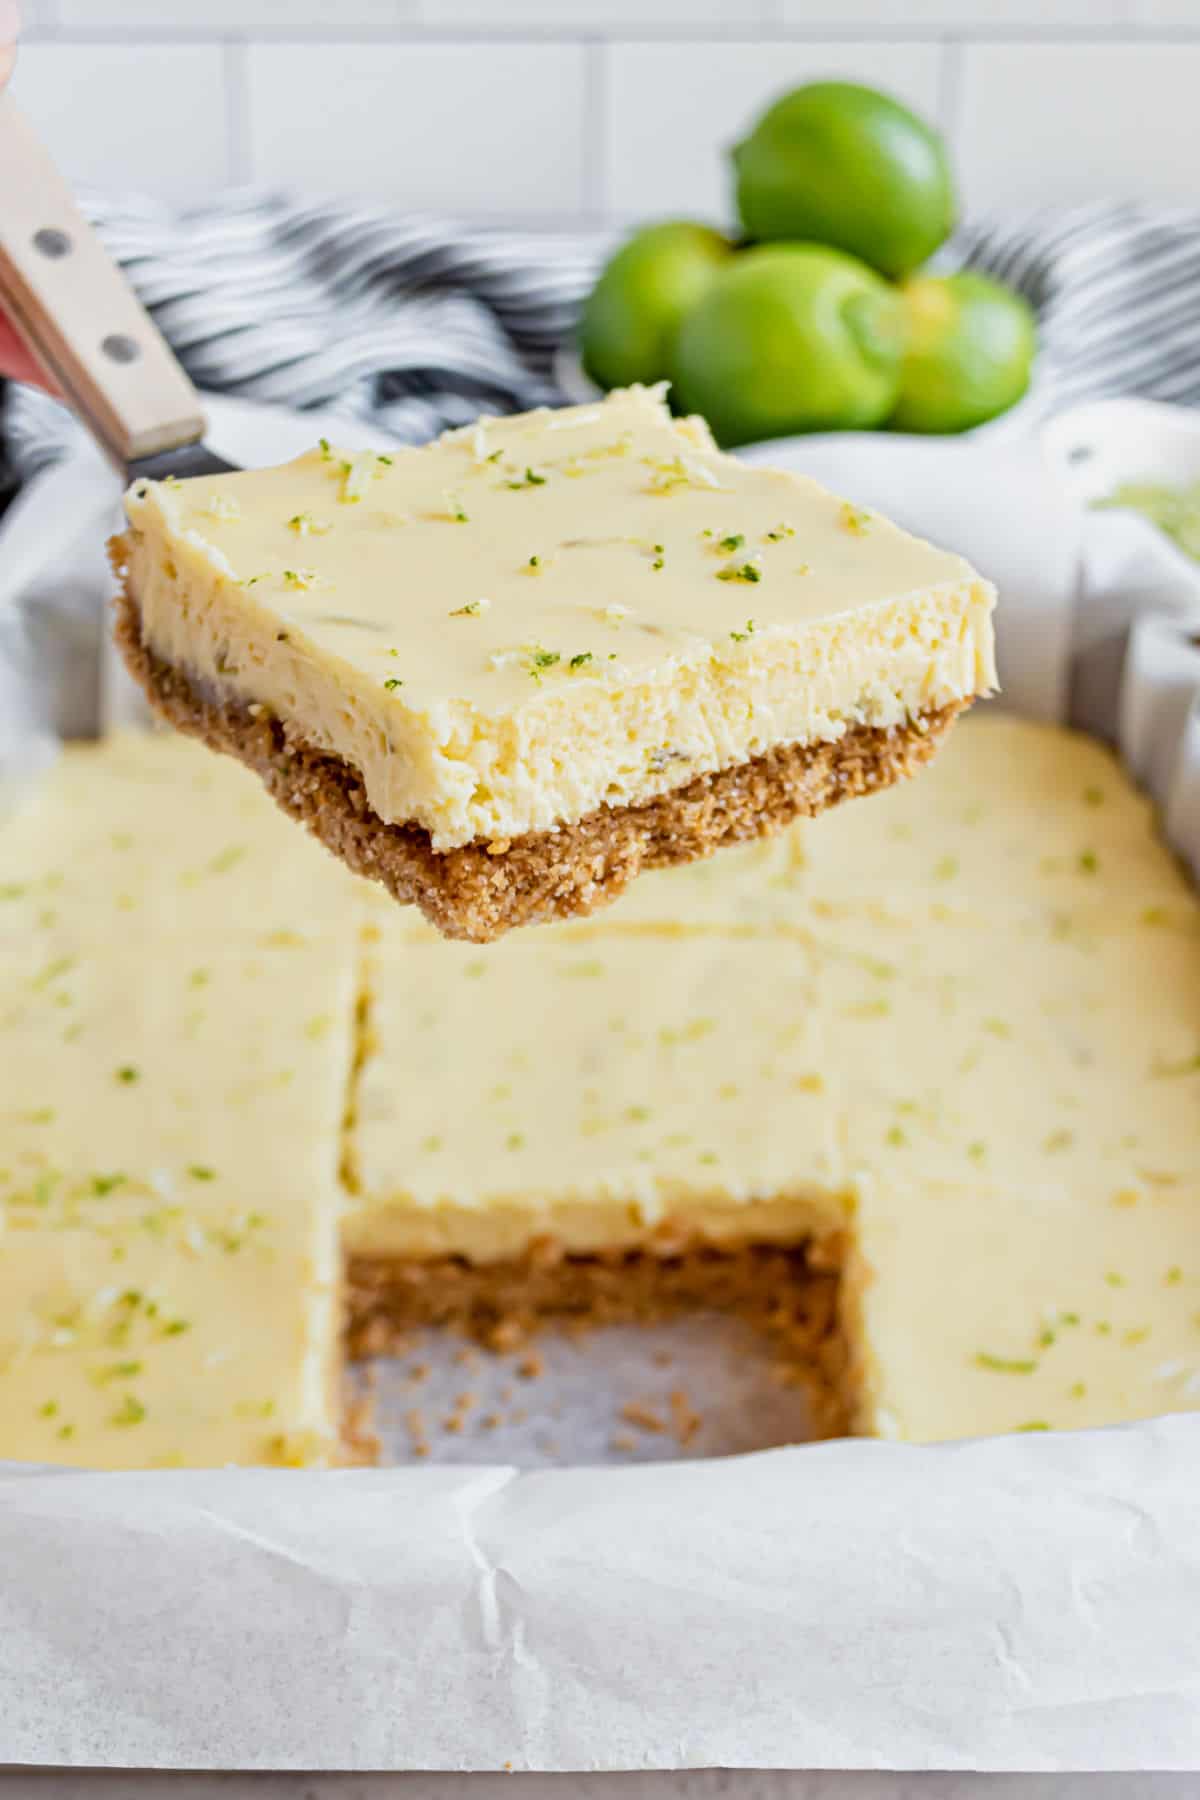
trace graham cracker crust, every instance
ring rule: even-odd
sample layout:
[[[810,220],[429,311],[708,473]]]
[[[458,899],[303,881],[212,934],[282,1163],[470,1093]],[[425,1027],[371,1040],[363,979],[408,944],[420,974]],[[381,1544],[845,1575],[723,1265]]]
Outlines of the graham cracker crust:
[[[139,605],[126,582],[116,600],[115,640],[131,673],[159,714],[181,731],[239,759],[257,774],[274,800],[355,872],[381,883],[398,902],[415,904],[442,935],[484,944],[519,926],[584,915],[616,899],[642,871],[708,857],[720,847],[777,832],[791,822],[912,775],[931,760],[966,701],[930,711],[902,728],[851,727],[838,742],[780,747],[727,770],[700,776],[671,792],[635,806],[599,809],[573,825],[492,844],[479,841],[445,852],[434,852],[427,831],[414,824],[387,824],[372,811],[359,774],[341,759],[304,742],[286,722],[211,689],[155,655],[142,639]],[[109,550],[115,571],[124,578],[125,540],[114,537]]]
[[[801,1246],[747,1245],[731,1248],[697,1243],[586,1255],[568,1254],[545,1240],[515,1259],[474,1265],[461,1258],[351,1258],[346,1278],[346,1346],[349,1361],[405,1353],[411,1333],[428,1326],[451,1330],[497,1352],[511,1352],[545,1329],[584,1331],[607,1325],[660,1323],[707,1310],[740,1319],[762,1334],[778,1379],[805,1390],[816,1435],[822,1438],[847,1435],[854,1410],[847,1352],[838,1317],[840,1247],[835,1240]]]

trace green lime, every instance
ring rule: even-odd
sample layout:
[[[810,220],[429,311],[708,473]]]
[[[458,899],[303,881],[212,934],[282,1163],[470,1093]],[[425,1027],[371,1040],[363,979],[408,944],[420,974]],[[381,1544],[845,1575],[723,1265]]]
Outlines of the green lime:
[[[904,307],[896,291],[856,259],[821,245],[768,245],[741,253],[718,274],[679,328],[670,367],[677,403],[706,417],[721,444],[729,445],[805,431],[875,426],[888,416],[896,402],[903,349]]]
[[[688,220],[651,225],[634,233],[606,264],[584,308],[579,333],[584,368],[591,378],[605,388],[658,381],[666,376],[670,346],[682,316],[702,297],[717,270],[733,253],[732,243],[718,231]]]
[[[968,271],[945,277],[920,276],[909,280],[900,290],[908,315],[908,341],[902,368],[898,404],[888,423],[897,430],[928,433],[956,432],[976,426],[1010,408],[1027,391],[1036,345],[1034,317],[1025,299],[991,279]]]
[[[784,95],[765,112],[748,138],[733,149],[738,208],[748,236],[758,240],[799,239],[832,245],[850,252],[893,279],[902,278],[923,263],[948,235],[955,221],[955,198],[945,144],[940,135],[902,104],[877,90],[851,83],[830,81],[810,84]]]

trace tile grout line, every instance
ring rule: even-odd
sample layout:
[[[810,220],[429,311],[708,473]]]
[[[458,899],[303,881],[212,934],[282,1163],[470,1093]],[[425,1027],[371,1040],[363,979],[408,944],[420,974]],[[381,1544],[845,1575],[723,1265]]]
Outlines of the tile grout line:
[[[941,131],[953,151],[957,155],[961,116],[961,102],[964,60],[964,45],[957,37],[947,37],[942,43],[938,82],[937,113]]]
[[[581,123],[583,135],[583,186],[582,201],[584,218],[589,222],[599,222],[604,216],[604,201],[607,188],[607,108],[609,75],[607,42],[596,38],[586,44],[583,84],[583,102]]]
[[[253,178],[252,142],[247,43],[236,39],[226,39],[222,42],[227,178],[230,185],[237,186],[251,182]]]

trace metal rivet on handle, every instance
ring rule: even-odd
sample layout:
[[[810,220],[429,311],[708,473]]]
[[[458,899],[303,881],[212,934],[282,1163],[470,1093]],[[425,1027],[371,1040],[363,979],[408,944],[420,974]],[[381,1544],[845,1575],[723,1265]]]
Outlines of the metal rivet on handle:
[[[133,338],[123,334],[110,334],[102,342],[100,347],[103,353],[113,361],[120,364],[128,364],[137,360],[141,354],[140,347]]]
[[[72,240],[67,233],[55,228],[42,228],[35,233],[32,240],[34,247],[42,254],[52,259],[59,259],[69,254],[73,248]]]

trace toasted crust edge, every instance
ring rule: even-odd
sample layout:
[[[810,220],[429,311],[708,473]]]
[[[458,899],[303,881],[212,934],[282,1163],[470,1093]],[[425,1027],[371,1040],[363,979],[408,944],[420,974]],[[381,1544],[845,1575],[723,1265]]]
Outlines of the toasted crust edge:
[[[358,874],[381,883],[398,902],[415,904],[442,935],[484,944],[517,927],[584,915],[616,899],[641,872],[707,857],[721,847],[777,832],[795,820],[910,777],[931,760],[967,701],[931,710],[905,725],[888,728],[851,726],[838,741],[779,747],[729,769],[696,777],[677,789],[632,807],[599,809],[573,824],[500,842],[478,842],[436,853],[424,827],[383,822],[370,806],[362,779],[349,764],[299,737],[293,727],[264,710],[212,689],[155,654],[142,638],[140,608],[126,581],[115,601],[115,640],[128,669],[156,712],[178,730],[240,760],[257,774],[276,803]],[[117,537],[109,547],[114,569],[124,577],[125,543]]]

